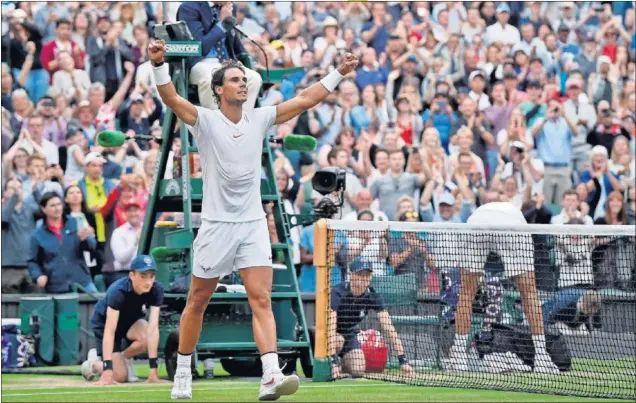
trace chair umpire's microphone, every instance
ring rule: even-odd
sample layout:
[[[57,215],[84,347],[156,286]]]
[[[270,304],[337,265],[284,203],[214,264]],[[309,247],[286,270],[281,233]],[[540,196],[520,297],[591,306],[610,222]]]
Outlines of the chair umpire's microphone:
[[[226,16],[222,21],[222,25],[225,30],[228,31],[234,30],[254,44],[260,49],[264,56],[265,60],[265,64],[267,75],[267,81],[270,82],[270,78],[269,63],[267,53],[260,44],[253,40],[236,26],[236,21],[235,17],[231,16]]]

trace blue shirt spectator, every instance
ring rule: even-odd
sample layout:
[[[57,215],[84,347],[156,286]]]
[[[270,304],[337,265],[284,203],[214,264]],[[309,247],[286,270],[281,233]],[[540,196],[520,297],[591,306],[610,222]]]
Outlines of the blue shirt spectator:
[[[387,24],[386,17],[387,15],[385,3],[374,3],[371,10],[372,16],[372,20],[364,24],[361,31],[361,38],[372,48],[373,48],[378,55],[383,52],[385,52],[390,33],[391,25]]]
[[[431,109],[428,109],[421,114],[422,120],[427,128],[432,126],[438,130],[442,144],[447,153],[449,152],[449,147],[451,128],[454,121],[458,118],[456,113],[452,109],[445,94],[436,94],[431,106]]]
[[[571,139],[574,134],[563,116],[556,119],[545,119],[537,136],[537,151],[540,159],[543,160],[546,166],[568,166],[571,158]]]

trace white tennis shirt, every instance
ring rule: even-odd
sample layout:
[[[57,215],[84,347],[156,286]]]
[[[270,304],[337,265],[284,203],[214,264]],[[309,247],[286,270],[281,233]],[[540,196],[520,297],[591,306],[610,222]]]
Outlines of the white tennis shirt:
[[[201,162],[203,187],[202,218],[209,221],[232,222],[244,222],[257,220],[266,217],[261,202],[261,161],[263,141],[267,132],[273,125],[276,118],[276,106],[244,110],[241,120],[236,124],[223,115],[220,111],[197,107],[198,116],[194,126],[186,125],[196,139]]]

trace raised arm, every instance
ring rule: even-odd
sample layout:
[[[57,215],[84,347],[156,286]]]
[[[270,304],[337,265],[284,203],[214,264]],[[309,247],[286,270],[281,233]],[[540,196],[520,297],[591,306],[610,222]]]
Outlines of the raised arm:
[[[342,64],[335,70],[330,73],[321,80],[300,92],[297,96],[281,104],[277,105],[277,116],[275,121],[275,125],[284,123],[321,102],[333,91],[344,78],[344,76],[355,70],[358,64],[358,57],[348,52],[344,57]]]
[[[153,72],[158,91],[162,101],[173,111],[180,120],[191,126],[195,126],[198,115],[196,107],[187,100],[179,96],[169,74],[169,67],[164,60],[166,49],[165,41],[161,40],[157,40],[149,42],[148,49],[148,54],[153,68]]]

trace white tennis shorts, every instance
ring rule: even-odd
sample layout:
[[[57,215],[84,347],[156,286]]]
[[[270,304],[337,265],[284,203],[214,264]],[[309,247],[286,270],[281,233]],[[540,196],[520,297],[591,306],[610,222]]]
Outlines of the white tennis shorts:
[[[462,257],[461,267],[471,272],[483,274],[485,264],[488,254],[492,251],[498,253],[504,265],[504,273],[506,277],[513,277],[526,272],[534,271],[534,247],[531,234],[521,232],[517,233],[495,232],[490,233],[479,233],[472,235],[464,233],[460,235],[465,237],[464,246],[460,253]],[[480,206],[470,217],[466,223],[476,225],[520,225],[520,231],[527,222],[520,209],[509,203],[503,202],[494,202]]]
[[[272,251],[267,222],[265,218],[258,220],[238,223],[228,222],[214,222],[203,220],[193,244],[193,255],[194,265],[192,273],[196,277],[208,279],[226,276],[234,271],[250,267],[263,266],[272,266]]]

